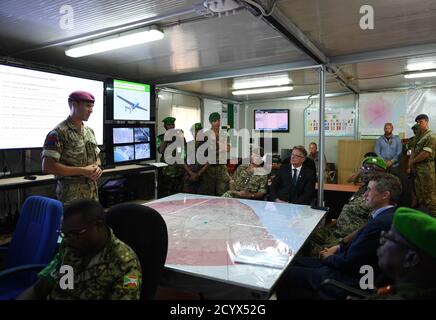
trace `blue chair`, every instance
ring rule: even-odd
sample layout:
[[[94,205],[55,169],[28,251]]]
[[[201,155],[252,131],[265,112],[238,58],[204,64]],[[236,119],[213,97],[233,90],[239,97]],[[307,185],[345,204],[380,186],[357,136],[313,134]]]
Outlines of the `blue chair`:
[[[10,245],[6,248],[0,247],[0,250],[7,251],[6,258],[5,270],[0,271],[0,300],[8,300],[16,298],[22,291],[34,284],[37,280],[37,272],[47,265],[53,258],[57,245],[58,236],[57,231],[60,227],[63,210],[63,206],[60,201],[41,196],[31,196],[25,200],[21,210],[19,219],[14,231]]]

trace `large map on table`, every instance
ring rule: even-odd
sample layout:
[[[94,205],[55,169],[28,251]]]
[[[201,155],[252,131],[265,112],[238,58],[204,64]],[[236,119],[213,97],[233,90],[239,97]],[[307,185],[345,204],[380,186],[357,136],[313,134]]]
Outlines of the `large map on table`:
[[[169,249],[166,263],[177,265],[208,266],[228,266],[240,262],[259,259],[267,257],[271,266],[284,260],[285,264],[300,248],[325,212],[311,209],[307,206],[303,206],[257,201],[184,194],[178,194],[147,204],[163,216],[167,224],[169,239]]]

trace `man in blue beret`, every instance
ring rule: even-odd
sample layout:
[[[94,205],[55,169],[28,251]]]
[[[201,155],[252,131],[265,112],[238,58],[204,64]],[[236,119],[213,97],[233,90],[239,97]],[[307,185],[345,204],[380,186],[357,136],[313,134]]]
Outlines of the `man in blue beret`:
[[[415,119],[415,121],[418,126],[417,130],[418,132],[413,145],[411,155],[408,162],[408,168],[410,172],[414,172],[414,184],[416,197],[419,205],[430,210],[433,215],[436,216],[436,174],[435,170],[436,152],[436,135],[433,131],[429,129],[429,117],[425,114],[420,114]]]
[[[70,110],[70,114],[67,119],[56,126],[53,130],[49,132],[45,140],[41,157],[42,159],[42,169],[44,173],[55,175],[57,180],[57,187],[56,191],[58,199],[65,204],[81,199],[91,199],[98,200],[97,181],[103,172],[100,167],[101,163],[99,156],[100,151],[93,130],[84,124],[90,117],[93,110],[95,99],[91,93],[84,91],[73,91],[68,98],[68,103]]]

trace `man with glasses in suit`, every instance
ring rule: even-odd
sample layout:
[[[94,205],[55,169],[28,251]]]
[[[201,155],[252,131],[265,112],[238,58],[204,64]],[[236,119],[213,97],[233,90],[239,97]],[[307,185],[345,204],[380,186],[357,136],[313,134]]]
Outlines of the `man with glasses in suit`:
[[[307,152],[303,146],[295,146],[292,151],[289,163],[281,167],[278,173],[273,180],[270,193],[271,193],[270,200],[277,202],[288,202],[296,204],[310,205],[315,195],[315,185],[316,173],[312,170],[305,166],[303,164],[307,157]]]

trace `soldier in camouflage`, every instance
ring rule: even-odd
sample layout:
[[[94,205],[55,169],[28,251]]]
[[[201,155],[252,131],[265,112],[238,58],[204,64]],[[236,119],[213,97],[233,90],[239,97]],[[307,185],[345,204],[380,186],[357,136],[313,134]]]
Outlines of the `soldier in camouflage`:
[[[39,279],[37,283],[22,293],[18,299],[42,299],[46,298],[56,300],[139,300],[141,290],[141,267],[135,252],[127,245],[118,239],[104,222],[104,211],[101,205],[94,200],[79,200],[71,203],[65,210],[60,234],[64,239],[57,254],[47,267],[38,274]],[[62,266],[70,266],[72,273],[60,271]],[[67,275],[73,275],[70,279],[66,278]]]
[[[226,132],[221,129],[220,114],[216,112],[210,114],[209,118],[212,128],[205,133],[208,140],[207,141],[209,151],[211,151],[208,157],[210,156],[209,166],[204,174],[202,182],[198,192],[201,194],[216,196],[222,196],[229,188],[229,184],[230,178],[227,169],[227,154],[230,150],[229,137]]]
[[[71,93],[68,99],[68,103],[70,108],[70,114],[68,118],[55,127],[46,137],[42,153],[42,169],[44,173],[50,173],[55,175],[57,180],[57,198],[65,204],[78,199],[93,199],[98,200],[97,179],[102,175],[102,170],[100,167],[99,151],[93,130],[83,124],[83,121],[87,121],[91,115],[95,100],[93,95],[84,91],[76,91]]]
[[[162,173],[162,182],[160,183],[161,187],[162,196],[168,196],[177,193],[182,192],[183,188],[183,180],[184,170],[182,164],[178,163],[173,163],[163,168]],[[157,147],[158,151],[161,155],[160,161],[166,163],[169,161],[165,157],[165,151],[170,144],[176,141],[176,137],[173,136],[171,140],[165,141],[165,133],[157,136]],[[182,135],[181,130],[175,130],[175,124],[176,118],[172,117],[167,117],[162,120],[165,130],[175,134]],[[176,147],[170,156],[175,158],[179,156],[181,160],[185,157],[181,154],[184,152],[185,143],[182,143],[183,145]],[[182,142],[184,139],[182,136]]]
[[[199,188],[202,182],[202,178],[209,165],[208,163],[199,163],[198,159],[196,154],[198,149],[205,141],[198,141],[196,137],[199,131],[203,129],[202,124],[200,123],[196,123],[192,126],[191,131],[194,139],[187,143],[187,155],[185,164],[183,166],[185,170],[184,181],[184,185],[183,192],[195,194],[198,193]]]
[[[416,197],[419,205],[429,209],[432,214],[436,217],[436,182],[435,163],[436,141],[436,134],[429,129],[429,120],[427,115],[422,114],[417,116],[415,120],[418,125],[418,136],[415,137],[411,156],[408,163],[409,170],[415,172],[415,179],[414,184]]]
[[[262,162],[263,152],[263,148],[257,148],[252,150],[250,164],[246,165],[239,165],[230,182],[230,190],[224,193],[223,197],[239,198],[263,200],[267,191],[267,184],[268,176],[260,166]]]
[[[359,188],[359,190],[354,193],[348,204],[345,204],[337,220],[332,221],[333,226],[319,226],[312,234],[309,239],[308,247],[311,256],[319,256],[319,253],[325,248],[329,248],[341,242],[351,234],[366,224],[371,215],[371,209],[367,206],[364,195],[367,189],[368,182],[373,174],[377,172],[385,172],[387,167],[385,161],[379,157],[368,157],[363,160],[360,174],[363,180],[364,185]]]

